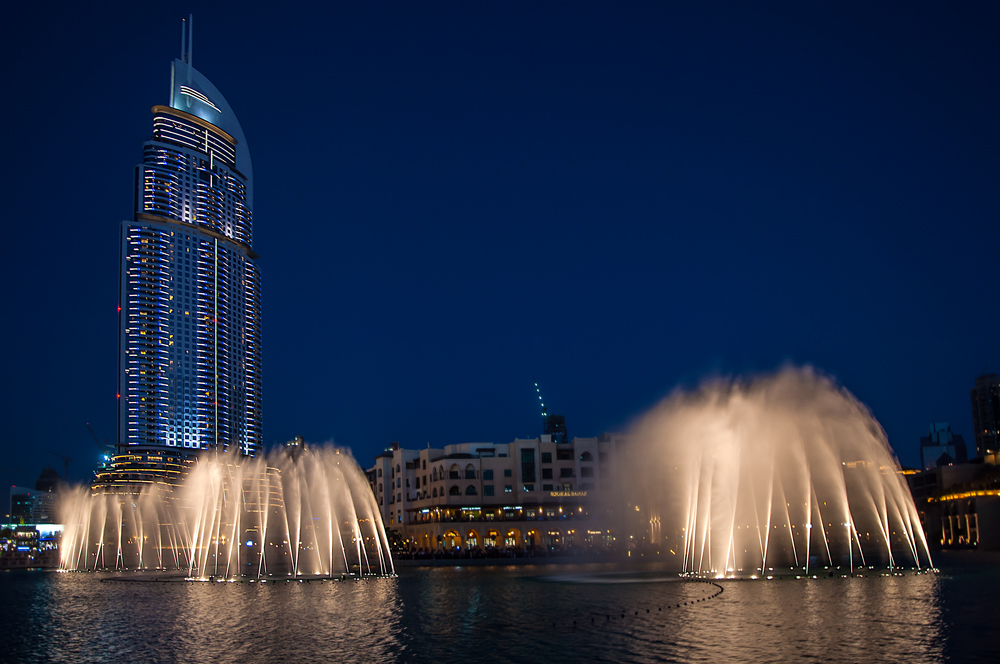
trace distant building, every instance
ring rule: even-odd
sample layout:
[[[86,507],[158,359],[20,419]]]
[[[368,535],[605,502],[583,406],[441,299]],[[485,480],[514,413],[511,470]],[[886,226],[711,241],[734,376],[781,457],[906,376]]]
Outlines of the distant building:
[[[405,546],[412,551],[461,550],[483,552],[492,550],[521,551],[544,548],[552,552],[605,546],[612,539],[606,512],[595,505],[595,499],[611,489],[611,467],[616,447],[624,441],[621,436],[607,434],[598,438],[576,438],[564,444],[548,434],[532,439],[517,439],[507,444],[467,443],[415,450],[402,449],[397,442],[375,458],[375,465],[366,472],[381,510],[386,529],[399,531]]]
[[[39,477],[36,481],[35,486],[35,491],[53,492],[58,491],[65,481],[53,467],[46,465],[43,469]]]
[[[58,493],[64,485],[63,479],[53,467],[47,465],[43,469],[35,483],[34,489],[26,487],[12,486],[10,490],[9,517],[10,521],[15,524],[51,524],[57,521],[55,510]]]
[[[996,373],[982,375],[975,379],[975,384],[971,391],[971,401],[974,437],[977,457],[984,458],[989,454],[994,454],[1000,451],[1000,384]]]
[[[546,415],[543,434],[551,436],[553,441],[559,444],[565,444],[569,442],[565,419],[564,415],[554,415]]]
[[[933,423],[929,426],[929,435],[920,438],[921,464],[923,471],[942,465],[947,465],[955,463],[965,463],[967,459],[967,451],[965,442],[962,436],[953,434],[947,422]]]
[[[308,448],[302,436],[295,436],[293,439],[285,443],[286,454],[293,459],[298,459],[304,450]]]
[[[54,492],[36,490],[25,487],[13,486],[10,490],[10,519],[13,524],[48,524],[56,522],[55,507],[58,494]]]

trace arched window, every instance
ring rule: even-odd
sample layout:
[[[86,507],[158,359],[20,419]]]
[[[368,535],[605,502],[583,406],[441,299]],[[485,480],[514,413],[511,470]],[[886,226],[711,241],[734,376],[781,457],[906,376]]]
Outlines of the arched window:
[[[465,469],[465,479],[476,479],[475,468],[472,464],[468,464]]]
[[[465,495],[477,495],[477,493],[476,489],[474,485],[470,485],[466,488]]]
[[[439,468],[439,478],[443,480],[445,478],[445,474],[443,465],[442,464]]]
[[[586,451],[582,453],[580,457],[580,461],[585,462],[591,462],[593,461],[593,457],[590,452]]]
[[[436,467],[432,469],[432,481],[437,481],[437,469]]]
[[[449,479],[460,479],[459,468],[458,464],[452,464],[449,470]]]
[[[438,496],[438,492],[436,487],[435,487],[432,492],[432,497],[436,498]]]
[[[449,491],[449,495],[453,495],[458,496],[456,495],[461,495],[460,492],[459,488],[456,486],[452,486],[450,490]]]
[[[397,464],[395,469],[397,474],[401,472],[401,469],[399,464]]]
[[[381,492],[383,491],[383,487],[382,483],[379,483],[378,486],[378,491]]]

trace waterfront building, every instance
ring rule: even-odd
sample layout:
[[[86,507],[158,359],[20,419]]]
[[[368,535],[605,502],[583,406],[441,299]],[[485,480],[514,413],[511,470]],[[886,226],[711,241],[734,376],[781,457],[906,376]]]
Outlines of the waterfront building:
[[[120,224],[119,428],[116,461],[140,464],[163,457],[165,450],[188,459],[195,450],[237,448],[242,454],[255,456],[261,449],[261,344],[260,277],[252,234],[253,171],[247,142],[239,122],[225,98],[213,84],[192,65],[192,34],[189,22],[182,38],[182,56],[172,62],[169,104],[152,106],[152,136],[144,143],[142,162],[135,169],[135,202],[132,218]],[[155,474],[155,462],[147,469]]]
[[[920,438],[921,461],[922,470],[926,470],[941,465],[947,465],[955,463],[965,463],[967,459],[967,451],[965,442],[962,436],[954,434],[946,421],[942,423],[932,423],[929,427],[929,435]]]
[[[996,373],[988,373],[976,378],[974,386],[970,392],[972,411],[974,438],[977,458],[984,458],[988,455],[1000,452],[1000,383]]]
[[[1000,549],[1000,467],[994,465],[995,457],[991,454],[985,463],[978,459],[972,463],[936,466],[922,471],[904,471],[929,545],[934,548],[967,548]]]
[[[54,568],[58,567],[59,555],[58,546],[63,527],[57,524],[8,523],[0,525],[0,569]]]
[[[613,490],[612,469],[615,452],[625,439],[621,436],[606,434],[598,438],[576,438],[562,444],[549,433],[533,439],[517,439],[507,444],[465,443],[415,450],[402,449],[397,442],[378,456],[367,474],[387,528],[398,532],[406,548],[412,551],[457,550],[482,552],[495,549],[563,551],[607,545],[613,536],[606,508],[598,499]]]

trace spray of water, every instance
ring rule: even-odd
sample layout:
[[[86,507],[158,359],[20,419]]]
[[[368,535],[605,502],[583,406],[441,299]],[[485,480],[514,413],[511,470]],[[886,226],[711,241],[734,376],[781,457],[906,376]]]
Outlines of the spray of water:
[[[293,455],[282,452],[264,458],[246,458],[234,453],[206,452],[192,465],[178,490],[161,483],[143,483],[131,494],[109,493],[81,486],[67,493],[60,506],[65,527],[61,549],[61,567],[66,570],[129,569],[180,569],[193,578],[280,575],[307,575],[390,574],[393,570],[387,538],[376,502],[362,470],[347,450],[326,446],[298,451]]]
[[[684,571],[717,576],[767,576],[777,573],[813,574],[877,566],[890,568],[930,566],[931,560],[916,508],[883,430],[867,408],[843,388],[809,368],[787,368],[752,380],[714,380],[693,391],[677,391],[637,422],[620,466],[623,508],[646,521],[643,528],[652,541],[680,556]]]

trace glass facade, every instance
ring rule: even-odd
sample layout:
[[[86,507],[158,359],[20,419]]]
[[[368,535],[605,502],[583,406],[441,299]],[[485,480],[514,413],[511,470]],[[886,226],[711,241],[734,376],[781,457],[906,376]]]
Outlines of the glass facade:
[[[153,106],[152,136],[143,146],[142,163],[135,168],[134,217],[121,225],[119,416],[119,450],[123,453],[137,445],[197,449],[237,447],[241,453],[253,456],[261,449],[261,316],[260,275],[252,245],[252,165],[243,132],[224,96],[184,58],[173,62],[170,106]]]

